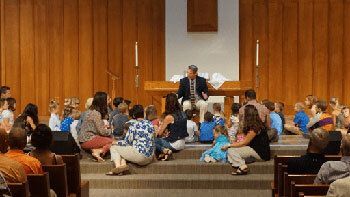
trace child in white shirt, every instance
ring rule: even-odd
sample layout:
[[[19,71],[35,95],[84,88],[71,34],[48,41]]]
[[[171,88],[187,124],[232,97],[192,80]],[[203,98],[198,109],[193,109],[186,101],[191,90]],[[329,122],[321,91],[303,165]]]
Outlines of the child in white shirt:
[[[16,101],[15,99],[10,97],[11,98],[6,98],[5,102],[3,106],[2,117],[2,124],[4,129],[8,132],[10,131],[14,123],[14,113],[16,105]]]
[[[51,114],[49,121],[49,126],[52,131],[60,131],[61,123],[58,113],[59,113],[59,103],[54,99],[50,101],[49,106],[49,110]]]
[[[71,115],[74,120],[70,125],[70,131],[78,146],[80,146],[79,143],[77,130],[77,126],[81,115],[81,112],[79,110],[75,109],[72,110],[72,115]]]
[[[236,141],[237,134],[239,129],[239,109],[241,108],[241,104],[237,103],[233,103],[231,107],[231,111],[230,122],[229,120],[227,124],[228,130],[228,135],[231,143],[232,143]]]
[[[197,124],[193,121],[193,114],[192,110],[187,110],[185,111],[187,118],[187,131],[189,136],[185,138],[185,142],[188,143],[192,143],[198,141],[198,128]]]

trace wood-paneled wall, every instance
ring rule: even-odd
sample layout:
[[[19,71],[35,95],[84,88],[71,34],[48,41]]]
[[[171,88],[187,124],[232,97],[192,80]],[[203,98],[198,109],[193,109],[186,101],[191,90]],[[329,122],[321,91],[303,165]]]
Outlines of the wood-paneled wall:
[[[75,96],[81,98],[81,109],[87,98],[92,96],[94,92],[101,91],[112,92],[112,79],[106,74],[107,70],[119,77],[115,82],[116,94],[131,100],[135,103],[160,105],[160,101],[154,99],[143,91],[143,80],[164,80],[165,76],[165,0],[0,0],[1,12],[0,18],[1,36],[0,60],[1,64],[1,84],[5,84],[11,87],[13,96],[17,99],[17,107],[20,112],[28,102],[38,103],[41,115],[48,115],[48,103],[51,98],[58,98],[62,102],[65,97]],[[135,88],[135,44],[138,40],[139,52],[140,78],[141,84],[140,88]]]
[[[49,98],[59,98],[62,102],[65,97],[76,96],[81,98],[82,103],[96,91],[100,90],[112,93],[112,81],[105,71],[109,70],[120,78],[115,82],[116,94],[130,99],[136,103],[147,104],[153,103],[159,106],[160,102],[143,91],[143,81],[148,80],[165,80],[165,0],[0,0],[0,73],[1,84],[6,84],[12,88],[13,95],[18,101],[18,111],[22,110],[25,104],[32,102],[38,104],[42,115],[46,115]],[[350,83],[346,83],[350,76],[350,0],[241,0],[239,4],[240,19],[240,80],[255,80],[255,41],[260,40],[260,58],[258,99],[267,98],[274,101],[283,101],[287,106],[287,111],[291,111],[293,104],[297,101],[303,101],[306,95],[314,94],[323,99],[328,99],[333,96],[338,97],[342,103],[350,104]],[[134,45],[137,40],[139,45],[140,87],[135,89],[135,60]]]
[[[260,64],[259,73],[260,81],[258,91],[259,100],[267,98],[273,101],[283,101],[287,106],[287,111],[292,113],[292,108],[295,102],[304,101],[306,95],[313,94],[328,101],[330,97],[338,97],[342,103],[350,104],[350,84],[348,80],[350,76],[350,0],[241,0],[239,4],[240,16],[240,80],[255,80],[255,41],[260,40],[260,51],[259,60]]]

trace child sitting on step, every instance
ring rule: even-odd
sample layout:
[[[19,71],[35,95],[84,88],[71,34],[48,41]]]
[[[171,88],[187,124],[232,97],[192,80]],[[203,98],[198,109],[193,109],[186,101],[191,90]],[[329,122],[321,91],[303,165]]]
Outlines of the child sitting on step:
[[[199,139],[201,143],[206,144],[210,144],[212,143],[214,138],[213,134],[213,130],[216,125],[215,121],[213,119],[213,114],[209,112],[206,112],[204,116],[204,122],[201,123],[200,128],[200,132]]]
[[[2,125],[5,130],[9,133],[14,123],[14,113],[16,104],[16,100],[14,98],[10,97],[6,98],[4,107],[3,105],[3,110],[1,116],[2,114]]]
[[[230,140],[230,141],[232,144],[235,140],[236,142],[236,137],[239,127],[239,109],[241,108],[241,104],[239,103],[233,103],[231,107],[231,115],[230,119],[227,124],[228,130],[228,136]]]
[[[224,126],[225,124],[225,120],[224,115],[221,109],[221,104],[219,103],[214,103],[213,106],[214,120],[216,125],[220,125]]]
[[[236,135],[235,143],[236,142],[243,142],[245,138],[245,135],[242,130],[239,130]]]
[[[73,121],[70,125],[70,131],[77,144],[78,146],[79,144],[78,138],[77,125],[78,125],[81,114],[81,112],[79,110],[75,109],[72,110],[72,114],[71,116],[73,119]]]
[[[285,125],[285,121],[284,112],[283,113],[284,109],[284,103],[280,102],[276,102],[275,105],[275,111],[280,117],[282,121],[282,132],[282,133],[286,132],[284,131],[284,127],[283,125]]]
[[[192,143],[198,141],[198,128],[197,124],[193,121],[194,117],[193,115],[193,111],[189,109],[188,108],[185,112],[185,113],[187,117],[187,132],[189,136],[185,138],[185,142],[188,143]]]
[[[54,99],[50,101],[49,106],[49,110],[51,114],[49,121],[49,126],[52,131],[60,131],[60,127],[61,123],[58,113],[59,115],[59,103]]]
[[[215,140],[214,143],[214,147],[211,148],[205,151],[202,155],[200,159],[202,161],[204,161],[208,163],[213,162],[221,162],[226,163],[227,161],[227,150],[223,150],[221,149],[222,147],[230,144],[230,142],[227,135],[227,129],[224,127],[226,126],[217,125],[214,129],[214,136]]]
[[[308,132],[307,125],[309,122],[309,118],[305,112],[304,109],[305,109],[305,105],[301,102],[297,102],[299,103],[296,103],[294,109],[296,113],[293,120],[294,124],[294,125],[289,124],[285,124],[284,126],[286,130],[286,133],[289,134],[289,133],[297,135],[307,134]]]
[[[74,108],[70,106],[66,106],[64,109],[63,114],[63,118],[64,118],[62,122],[60,127],[60,131],[65,132],[70,132],[70,126],[73,122],[74,120],[72,116],[73,112],[73,110]]]
[[[118,108],[119,113],[113,116],[111,121],[113,129],[113,134],[115,138],[120,139],[121,139],[121,135],[122,137],[124,133],[123,132],[125,123],[129,121],[128,107],[127,104],[123,103],[121,103],[117,106]]]
[[[269,139],[270,142],[277,142],[279,137],[282,133],[282,127],[283,129],[282,121],[281,117],[275,112],[275,105],[273,102],[269,101],[268,100],[265,104],[266,108],[270,111],[269,118],[270,116],[270,128],[267,132]]]
[[[157,110],[155,106],[153,105],[149,105],[148,107],[147,105],[145,112],[146,116],[146,120],[148,120],[153,123],[152,124],[154,127],[155,131],[157,131],[159,127],[160,123],[159,124],[159,119],[157,114]]]
[[[156,129],[156,133],[157,133],[159,129],[162,125],[164,122],[165,116],[166,115],[162,114],[159,119],[159,127],[157,131]],[[157,136],[159,137],[162,138],[165,138],[169,136],[169,132],[168,128],[165,128],[164,133],[163,131],[162,135]]]

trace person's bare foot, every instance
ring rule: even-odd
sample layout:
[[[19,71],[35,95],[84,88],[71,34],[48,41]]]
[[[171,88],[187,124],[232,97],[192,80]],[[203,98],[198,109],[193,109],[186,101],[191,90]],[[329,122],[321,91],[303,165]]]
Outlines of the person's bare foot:
[[[92,152],[92,156],[98,161],[96,162],[101,162],[105,161],[101,156],[102,151],[98,149],[93,149]]]

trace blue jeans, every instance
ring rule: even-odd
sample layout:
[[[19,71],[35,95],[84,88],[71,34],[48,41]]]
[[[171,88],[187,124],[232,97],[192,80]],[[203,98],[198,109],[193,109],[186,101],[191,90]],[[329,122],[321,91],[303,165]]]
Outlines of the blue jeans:
[[[162,138],[155,138],[155,142],[156,150],[157,153],[162,153],[165,148],[167,148],[173,151],[177,151],[171,146],[170,142],[169,142]]]

